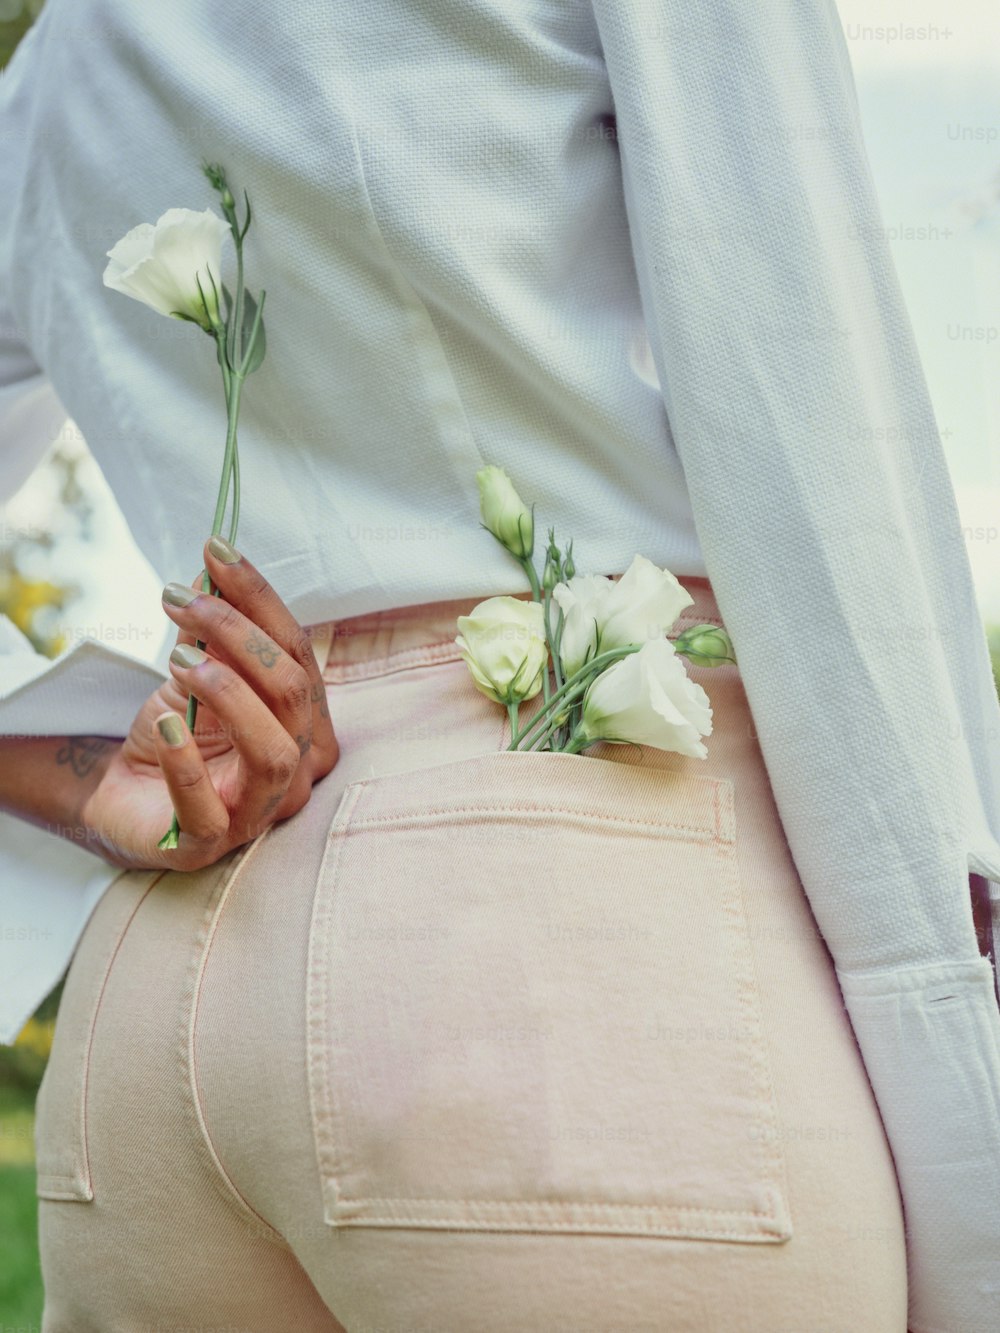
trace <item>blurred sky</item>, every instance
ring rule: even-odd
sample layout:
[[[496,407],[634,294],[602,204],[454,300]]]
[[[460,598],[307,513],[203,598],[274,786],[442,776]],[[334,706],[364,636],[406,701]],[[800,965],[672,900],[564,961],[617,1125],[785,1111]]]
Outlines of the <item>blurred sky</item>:
[[[837,0],[856,78],[868,149],[886,227],[919,346],[960,507],[967,547],[985,620],[1000,622],[1000,185],[1000,7],[995,0],[949,0]],[[83,542],[70,515],[60,513],[54,479],[42,468],[5,510],[4,519],[12,527],[56,527],[63,537],[54,558],[39,551],[32,573],[79,581],[86,591],[56,622],[71,641],[82,636],[106,638],[128,624],[130,639],[114,646],[151,661],[163,637],[175,634],[160,608],[160,582],[138,552],[92,460],[81,476],[94,495],[93,542]],[[172,575],[188,583],[197,571],[194,551],[191,568]],[[63,442],[80,448],[69,425]]]
[[[854,69],[869,156],[896,265],[911,316],[957,496],[981,609],[987,621],[1000,621],[1000,177],[1000,5],[994,0],[837,0]]]

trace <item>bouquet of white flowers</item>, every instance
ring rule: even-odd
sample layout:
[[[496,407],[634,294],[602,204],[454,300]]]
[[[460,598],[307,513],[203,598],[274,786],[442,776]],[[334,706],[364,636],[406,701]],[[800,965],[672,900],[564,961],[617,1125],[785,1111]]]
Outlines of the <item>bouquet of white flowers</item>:
[[[736,663],[733,647],[725,629],[711,624],[696,624],[672,641],[665,635],[682,611],[695,601],[671,573],[638,554],[620,579],[576,574],[571,540],[564,553],[557,545],[551,528],[541,580],[533,564],[534,518],[503,469],[492,465],[477,472],[483,525],[523,567],[533,595],[530,601],[510,596],[490,597],[457,620],[457,643],[479,691],[508,708],[512,737],[509,749],[546,750],[577,754],[598,741],[649,746],[707,759],[707,749],[699,738],[710,734],[712,711],[706,691],[689,677],[679,654],[702,668]],[[544,704],[523,727],[519,727],[519,705],[542,692]]]

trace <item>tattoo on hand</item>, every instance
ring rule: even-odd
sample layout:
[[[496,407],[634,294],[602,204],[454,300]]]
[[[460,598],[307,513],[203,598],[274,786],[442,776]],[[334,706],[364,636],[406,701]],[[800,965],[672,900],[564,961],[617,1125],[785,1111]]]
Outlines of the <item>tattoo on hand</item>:
[[[252,654],[259,657],[262,666],[268,669],[272,668],[278,660],[280,649],[269,639],[255,630],[244,646]]]
[[[318,704],[321,717],[326,719],[330,716],[326,698],[325,686],[321,683],[314,683],[311,688],[311,701]]]
[[[75,736],[67,738],[67,743],[56,752],[56,763],[62,766],[69,765],[75,776],[82,779],[90,774],[98,760],[114,743],[104,738],[92,736]]]
[[[311,737],[299,735],[295,737],[300,751],[300,756],[303,756],[310,750],[312,742]]]
[[[280,804],[286,792],[282,790],[275,793],[269,798],[262,811],[262,816],[266,817],[272,814]]]

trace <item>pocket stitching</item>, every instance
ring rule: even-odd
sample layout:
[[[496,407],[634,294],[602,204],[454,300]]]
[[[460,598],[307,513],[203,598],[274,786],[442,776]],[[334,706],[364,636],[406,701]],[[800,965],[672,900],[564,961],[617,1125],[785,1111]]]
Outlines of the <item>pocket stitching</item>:
[[[307,1076],[310,1111],[314,1129],[313,1137],[320,1182],[332,1181],[334,1190],[340,1194],[334,1164],[328,1164],[332,1152],[333,1132],[328,1133],[323,1143],[317,1128],[328,1121],[332,1130],[333,1115],[330,1109],[333,1105],[331,1062],[321,1060],[320,1055],[325,1039],[325,1017],[329,996],[326,970],[322,963],[318,940],[327,940],[332,909],[332,895],[320,891],[325,882],[327,863],[329,859],[331,873],[335,874],[344,839],[328,838],[317,874],[316,888],[308,936],[307,1019]],[[346,785],[342,793],[330,826],[335,828],[347,820],[364,786],[363,781]],[[316,1085],[321,1083],[325,1104],[322,1108],[317,1105]]]
[[[733,919],[731,962],[730,972],[738,984],[738,993],[746,1030],[750,1033],[746,1051],[746,1065],[756,1077],[758,1093],[758,1112],[765,1116],[772,1134],[757,1137],[755,1146],[762,1166],[769,1169],[769,1179],[780,1179],[782,1189],[774,1200],[776,1207],[776,1222],[790,1234],[791,1230],[786,1202],[788,1198],[787,1161],[777,1126],[777,1097],[764,1030],[759,984],[756,974],[756,960],[750,936],[740,868],[734,843],[727,845],[726,865],[727,891],[724,901]],[[726,780],[725,806],[728,826],[735,829],[735,789],[731,780]]]
[[[83,1149],[79,1175],[36,1171],[36,1196],[40,1198],[86,1202],[93,1201],[94,1193],[90,1165],[87,1125],[87,1099],[92,1049],[97,1021],[107,986],[115,961],[138,910],[154,886],[169,871],[165,870],[146,872],[153,876],[141,896],[134,905],[119,933],[105,968],[100,987],[87,1024],[87,1033],[79,1079],[74,1088],[74,1098],[78,1111],[79,1144]],[[95,907],[95,911],[108,892],[133,870],[126,868],[110,882]]]
[[[436,822],[433,816],[493,816],[493,822],[504,822],[512,815],[534,815],[544,817],[557,814],[567,817],[564,822],[576,821],[590,823],[597,821],[629,828],[662,831],[674,830],[703,835],[689,840],[697,841],[730,843],[732,839],[730,835],[699,826],[687,825],[674,821],[633,820],[591,809],[572,809],[548,805],[526,806],[509,805],[499,809],[494,805],[432,809],[406,814],[379,816],[362,816],[351,821],[351,830],[378,827],[406,827],[412,824]],[[339,828],[330,832],[330,838],[350,830]],[[718,779],[707,779],[716,784],[716,804],[718,800]],[[457,822],[468,823],[468,818]]]
[[[698,1205],[668,1204],[617,1204],[571,1200],[509,1200],[472,1198],[466,1195],[449,1198],[364,1195],[347,1195],[342,1192],[334,1163],[327,1178],[343,1204],[401,1206],[396,1209],[384,1208],[382,1218],[354,1219],[357,1225],[385,1226],[404,1221],[412,1225],[445,1227],[455,1225],[454,1219],[413,1216],[404,1206],[441,1204],[450,1209],[459,1203],[502,1214],[507,1210],[528,1214],[568,1208],[574,1213],[593,1213],[619,1223],[644,1213],[680,1212],[710,1219],[757,1217],[774,1223],[774,1235],[787,1236],[791,1232],[784,1203],[769,1187],[765,1191],[772,1199],[772,1209],[713,1209]],[[743,1051],[743,1066],[760,1080],[758,1104],[764,1104],[771,1127],[776,1130],[775,1095],[756,996],[749,936],[734,850],[726,839],[709,837],[705,841],[716,848],[725,867],[726,891],[723,901],[734,925],[731,937],[731,975],[737,980],[739,1001],[749,1039]],[[770,1165],[781,1177],[787,1192],[786,1163],[777,1132],[770,1136],[756,1138],[755,1145],[761,1165]],[[760,1234],[736,1229],[715,1228],[714,1235],[760,1241]],[[336,1128],[338,1103],[329,1077],[326,1081],[331,1125]],[[356,798],[340,815],[342,837],[361,822],[349,820]],[[686,1235],[681,1226],[646,1226],[648,1234]],[[727,790],[727,806],[733,803],[733,785],[730,779],[706,779]],[[576,1222],[575,1231],[600,1231],[600,1224]],[[477,1223],[468,1219],[462,1223],[463,1229],[477,1229]],[[330,867],[335,875],[339,860],[339,850]],[[741,958],[738,942],[746,944]],[[365,783],[357,783],[359,794]]]
[[[377,777],[347,784],[333,818],[318,875],[310,935],[309,1030],[310,1098],[314,1127],[314,1143],[328,1225],[390,1226],[403,1224],[469,1230],[488,1229],[489,1222],[464,1217],[459,1225],[451,1212],[443,1216],[414,1216],[406,1207],[440,1204],[449,1211],[461,1204],[499,1215],[501,1225],[526,1214],[522,1229],[538,1229],[538,1214],[568,1208],[576,1217],[562,1231],[602,1231],[601,1223],[580,1220],[580,1215],[627,1223],[633,1234],[688,1235],[682,1224],[642,1225],[632,1219],[655,1213],[688,1214],[707,1219],[756,1217],[773,1223],[773,1229],[763,1232],[712,1225],[712,1237],[761,1242],[788,1239],[792,1233],[788,1208],[786,1161],[778,1134],[756,1137],[756,1158],[766,1170],[768,1184],[756,1186],[761,1197],[769,1199],[771,1208],[712,1209],[697,1205],[608,1203],[574,1200],[516,1200],[355,1195],[344,1195],[341,1183],[337,1131],[343,1116],[333,1085],[333,1061],[321,1057],[326,1047],[330,993],[327,969],[321,965],[318,939],[328,940],[335,896],[332,891],[347,834],[358,829],[426,823],[419,815],[351,818],[360,796]],[[724,906],[730,921],[730,972],[737,982],[737,1001],[749,1038],[742,1050],[742,1067],[758,1094],[755,1107],[773,1129],[776,1124],[776,1099],[763,1028],[744,901],[735,852],[734,786],[730,779],[681,774],[682,779],[713,783],[715,832],[669,820],[651,825],[615,815],[549,805],[522,807],[468,806],[421,813],[453,816],[493,814],[503,819],[512,812],[563,815],[563,822],[599,818],[608,823],[667,831],[691,831],[705,835],[695,840],[715,849],[724,866],[725,885]],[[337,1219],[332,1210],[345,1204],[382,1206],[378,1216]],[[318,1107],[313,1092],[321,1086],[325,1107]]]

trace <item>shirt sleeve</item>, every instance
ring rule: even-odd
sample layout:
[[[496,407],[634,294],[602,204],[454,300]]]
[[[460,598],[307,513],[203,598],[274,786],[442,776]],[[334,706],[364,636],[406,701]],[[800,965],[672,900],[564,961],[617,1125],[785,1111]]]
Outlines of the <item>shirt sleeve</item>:
[[[32,97],[45,94],[43,40],[46,11],[28,32],[0,80],[0,376],[0,505],[14,494],[56,440],[67,416],[49,378],[37,363],[19,328],[15,307],[31,277],[24,267],[21,239],[31,222],[19,215],[20,184],[37,148],[32,139]],[[0,1044],[11,1044],[29,1016],[62,976],[91,910],[119,871],[76,844],[5,813],[0,818]],[[166,674],[101,642],[81,639],[55,661],[40,654],[8,617],[0,614],[0,735],[90,734],[123,736],[136,711]]]
[[[1000,1023],[993,968],[978,950],[970,897],[969,870],[1000,883],[1000,712],[952,484],[866,157],[850,61],[834,0],[719,0],[695,7],[683,0],[592,0],[615,111],[625,202],[642,301],[671,433],[683,467],[706,567],[734,645],[783,827],[817,923],[827,941],[894,1156],[906,1217],[910,1279],[910,1327],[917,1332],[976,1333],[1000,1325]]]

